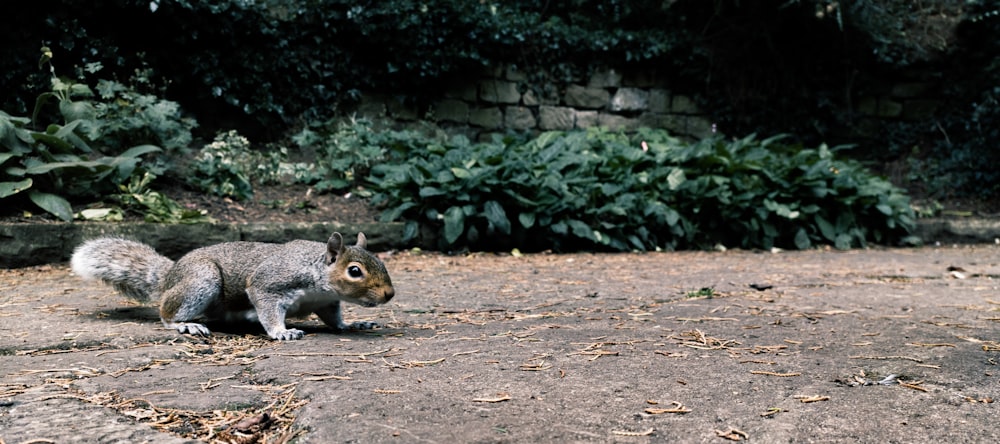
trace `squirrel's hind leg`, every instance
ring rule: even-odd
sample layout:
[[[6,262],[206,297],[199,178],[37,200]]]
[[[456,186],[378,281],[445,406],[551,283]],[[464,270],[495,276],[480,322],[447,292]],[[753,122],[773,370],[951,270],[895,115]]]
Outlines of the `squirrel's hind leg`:
[[[221,294],[223,282],[220,270],[213,263],[197,264],[179,264],[170,272],[175,276],[181,276],[180,281],[170,282],[172,276],[168,276],[167,285],[163,293],[160,310],[161,319],[165,327],[175,329],[182,334],[205,335],[210,335],[211,331],[203,324],[190,321],[200,317],[207,317],[210,307],[217,304]]]

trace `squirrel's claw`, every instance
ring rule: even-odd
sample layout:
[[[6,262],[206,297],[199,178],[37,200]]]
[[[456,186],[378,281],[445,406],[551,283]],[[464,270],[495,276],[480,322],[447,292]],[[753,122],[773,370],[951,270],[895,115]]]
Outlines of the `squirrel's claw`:
[[[197,323],[165,323],[166,328],[174,328],[174,329],[183,334],[188,334],[204,336],[210,336],[211,332],[205,325]]]
[[[287,330],[278,331],[269,335],[274,339],[282,341],[295,340],[301,339],[305,334],[302,330],[296,329],[285,329]]]
[[[341,328],[343,330],[367,330],[381,327],[381,325],[376,322],[370,321],[357,321],[350,324],[343,325]]]

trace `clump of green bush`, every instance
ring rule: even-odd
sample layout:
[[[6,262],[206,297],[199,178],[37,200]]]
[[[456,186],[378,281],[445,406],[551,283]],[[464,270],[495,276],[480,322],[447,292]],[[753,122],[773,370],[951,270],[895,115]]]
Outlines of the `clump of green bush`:
[[[754,136],[729,141],[718,137],[687,144],[661,130],[643,129],[632,135],[597,128],[584,131],[544,133],[532,140],[500,139],[485,143],[472,143],[464,137],[430,141],[419,148],[393,151],[394,160],[374,166],[369,177],[374,204],[384,206],[383,221],[405,220],[407,237],[416,237],[421,226],[439,230],[442,249],[478,248],[650,250],[711,247],[718,244],[747,248],[807,248],[824,243],[843,249],[877,243],[891,244],[906,241],[915,221],[906,195],[887,181],[873,175],[856,162],[834,159],[835,150],[824,146],[812,149],[780,143],[781,137],[760,140]]]
[[[247,200],[253,196],[253,183],[264,184],[278,183],[281,178],[282,166],[287,158],[287,152],[283,150],[265,152],[252,150],[250,140],[233,130],[217,134],[213,142],[204,146],[190,166],[191,175],[188,180],[188,184],[199,190],[220,196],[227,196],[239,200]]]
[[[149,188],[150,182],[170,167],[166,157],[156,158],[152,156],[184,152],[196,123],[181,116],[177,104],[137,92],[132,87],[111,81],[99,81],[97,95],[84,83],[57,77],[51,64],[52,52],[43,46],[43,65],[47,65],[52,73],[50,90],[39,95],[31,118],[12,116],[0,110],[0,198],[4,212],[20,211],[27,215],[36,207],[64,221],[72,221],[74,217],[120,219],[121,208],[106,208],[74,215],[72,203],[87,203],[107,198],[126,208],[162,222],[188,222],[204,220],[204,214],[196,211],[185,211],[167,197]],[[92,73],[101,70],[99,63],[87,67]],[[48,102],[55,100],[55,111],[51,111]]]
[[[296,167],[294,176],[297,181],[314,185],[319,192],[344,192],[364,185],[364,181],[374,166],[387,160],[390,153],[398,153],[422,150],[432,138],[412,130],[401,131],[378,128],[370,119],[352,118],[347,120],[334,119],[326,122],[311,124],[292,136],[292,141],[302,150],[311,153],[312,163]]]

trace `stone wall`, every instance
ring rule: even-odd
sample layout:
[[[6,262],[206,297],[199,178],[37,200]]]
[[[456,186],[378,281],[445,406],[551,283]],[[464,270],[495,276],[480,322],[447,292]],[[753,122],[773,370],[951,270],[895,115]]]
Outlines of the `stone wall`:
[[[564,86],[531,85],[525,73],[512,68],[497,68],[472,77],[468,82],[455,85],[423,110],[400,104],[397,100],[376,94],[365,94],[356,111],[357,116],[405,123],[419,121],[430,122],[453,131],[457,130],[479,135],[507,130],[540,131],[582,129],[598,126],[628,130],[643,127],[663,128],[677,135],[695,138],[705,137],[713,131],[713,126],[691,97],[671,91],[648,72],[622,73],[613,69],[600,70],[587,78]],[[556,91],[547,95],[537,91]]]
[[[533,84],[526,73],[509,67],[489,70],[470,76],[468,81],[454,86],[424,107],[407,106],[392,97],[376,94],[365,94],[354,115],[404,126],[417,122],[430,123],[453,133],[464,133],[473,138],[507,130],[534,132],[602,127],[629,130],[641,127],[663,128],[678,136],[694,139],[706,137],[716,131],[711,117],[697,106],[693,97],[671,89],[652,72],[623,72],[613,69],[599,70],[586,79],[580,79],[567,85]],[[862,93],[856,93],[849,111],[852,117],[849,126],[826,136],[833,140],[860,142],[881,136],[884,127],[900,122],[918,122],[932,120],[937,112],[947,105],[939,95],[940,82],[925,79],[923,73],[913,73],[896,81],[867,83]],[[547,94],[538,91],[554,91]]]

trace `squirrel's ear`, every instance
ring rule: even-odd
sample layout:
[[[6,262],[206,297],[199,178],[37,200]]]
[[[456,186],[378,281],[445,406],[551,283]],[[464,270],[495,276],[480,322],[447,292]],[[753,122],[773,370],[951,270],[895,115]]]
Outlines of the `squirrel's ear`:
[[[338,255],[344,251],[344,241],[342,235],[338,232],[334,232],[328,241],[326,257],[326,260],[328,264],[335,262]]]
[[[366,248],[367,246],[367,239],[363,232],[359,232],[358,235],[358,239],[356,245],[357,246],[362,248]]]

